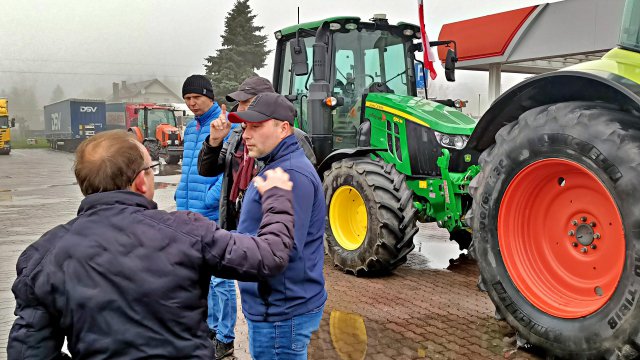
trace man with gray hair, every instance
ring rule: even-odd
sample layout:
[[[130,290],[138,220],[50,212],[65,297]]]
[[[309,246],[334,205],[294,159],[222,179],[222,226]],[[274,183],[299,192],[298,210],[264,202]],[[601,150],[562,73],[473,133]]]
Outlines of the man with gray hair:
[[[22,253],[17,264],[17,277],[12,288],[16,301],[16,319],[10,332],[7,349],[9,359],[62,359],[61,348],[66,337],[72,358],[93,359],[214,359],[214,346],[208,338],[207,313],[207,293],[211,275],[254,282],[276,275],[286,267],[293,244],[292,184],[288,175],[278,168],[255,180],[253,185],[260,194],[262,206],[258,211],[264,214],[256,236],[227,232],[200,214],[185,211],[167,212],[158,210],[154,201],[154,165],[145,147],[122,130],[102,132],[84,141],[76,151],[75,175],[84,197],[75,219],[46,233]]]

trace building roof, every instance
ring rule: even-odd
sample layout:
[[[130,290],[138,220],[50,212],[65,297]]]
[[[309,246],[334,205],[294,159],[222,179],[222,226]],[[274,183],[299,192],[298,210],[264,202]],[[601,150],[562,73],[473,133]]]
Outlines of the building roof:
[[[127,82],[122,84],[119,88],[119,92],[117,98],[114,93],[111,100],[117,101],[124,100],[131,98],[139,97],[143,97],[145,93],[145,90],[152,86],[152,85],[157,84],[164,88],[167,94],[174,97],[179,100],[183,99],[174,92],[163,83],[157,79],[153,79],[144,81],[131,83]]]
[[[624,0],[567,0],[559,2],[543,4],[490,15],[443,25],[438,40],[453,40],[457,42],[458,58],[457,69],[476,70],[488,70],[490,64],[501,64],[502,72],[529,73],[542,73],[555,70],[586,61],[598,59],[607,51],[617,45]],[[438,47],[438,55],[442,62],[446,57],[446,48]]]

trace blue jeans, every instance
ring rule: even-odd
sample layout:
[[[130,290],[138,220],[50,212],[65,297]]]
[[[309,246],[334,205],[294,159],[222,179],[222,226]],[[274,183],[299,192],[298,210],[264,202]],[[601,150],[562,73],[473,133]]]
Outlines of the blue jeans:
[[[254,321],[247,319],[249,333],[249,342],[250,352],[253,359],[266,360],[272,360],[307,359],[307,349],[312,333],[319,328],[321,319],[323,314],[324,304],[310,312],[291,318],[293,319],[275,322],[266,322]]]
[[[235,337],[234,329],[237,317],[237,306],[235,282],[232,280],[211,277],[208,301],[208,315],[207,322],[210,329],[216,331],[216,338],[220,341],[226,343],[234,341]]]

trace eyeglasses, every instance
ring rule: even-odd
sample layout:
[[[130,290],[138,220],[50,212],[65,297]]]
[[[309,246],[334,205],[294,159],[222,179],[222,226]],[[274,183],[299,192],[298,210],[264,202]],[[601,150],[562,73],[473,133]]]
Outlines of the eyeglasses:
[[[161,165],[158,161],[158,163],[150,165],[139,170],[133,178],[134,179],[130,182],[132,183],[134,182],[138,175],[142,172],[147,170],[152,169],[154,174],[155,175],[159,173],[159,166]]]

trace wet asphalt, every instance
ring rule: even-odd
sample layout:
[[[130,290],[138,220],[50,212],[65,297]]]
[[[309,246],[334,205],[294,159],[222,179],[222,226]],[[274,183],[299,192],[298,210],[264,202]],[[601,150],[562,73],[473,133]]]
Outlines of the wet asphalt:
[[[316,359],[485,358],[537,358],[515,348],[512,330],[506,324],[493,319],[494,309],[487,296],[477,290],[475,285],[478,276],[477,265],[458,249],[457,244],[449,241],[447,232],[431,224],[421,224],[419,233],[415,237],[416,248],[409,256],[409,261],[390,276],[378,279],[364,279],[341,273],[332,266],[326,257],[325,273],[329,298],[320,330],[313,336],[309,350],[309,358]],[[6,346],[9,330],[15,318],[13,314],[15,302],[10,289],[15,277],[15,263],[21,252],[44,233],[55,226],[73,219],[83,197],[75,181],[73,170],[73,154],[45,149],[13,150],[10,156],[0,156],[0,359],[6,358]],[[180,178],[180,165],[162,164],[156,179],[155,199],[160,209],[175,211],[174,193]],[[235,358],[248,360],[246,325],[243,319],[238,319]]]

